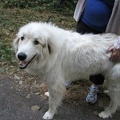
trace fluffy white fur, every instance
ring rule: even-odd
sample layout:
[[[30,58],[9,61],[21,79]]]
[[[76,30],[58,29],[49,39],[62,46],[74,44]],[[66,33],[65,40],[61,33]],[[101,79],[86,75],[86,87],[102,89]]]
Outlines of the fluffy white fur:
[[[99,112],[99,117],[104,118],[112,117],[111,116],[116,110],[119,105],[120,95],[120,64],[109,61],[110,54],[106,54],[106,50],[114,43],[117,36],[118,35],[110,34],[100,34],[96,35],[90,34],[86,34],[82,35],[71,31],[65,30],[48,23],[34,22],[21,27],[18,33],[16,38],[13,43],[13,47],[14,47],[16,54],[17,59],[20,52],[27,54],[27,58],[25,60],[25,62],[30,60],[34,55],[36,55],[35,57],[27,67],[25,70],[29,73],[34,75],[38,75],[42,77],[48,88],[49,94],[49,109],[42,118],[47,119],[52,119],[55,113],[57,108],[60,104],[66,90],[65,85],[64,87],[65,82],[66,82],[83,79],[88,79],[90,75],[94,75],[95,74],[100,73],[104,75],[109,84],[108,85],[109,93],[111,100],[109,107],[100,113]],[[35,39],[39,41],[39,44],[35,45],[34,43]],[[21,40],[21,37],[24,37],[24,40]]]

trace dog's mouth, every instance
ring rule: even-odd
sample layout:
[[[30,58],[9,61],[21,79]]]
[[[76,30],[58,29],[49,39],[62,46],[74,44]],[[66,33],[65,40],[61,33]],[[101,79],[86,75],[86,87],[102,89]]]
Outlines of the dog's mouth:
[[[20,61],[19,66],[20,69],[24,69],[28,67],[28,66],[34,59],[37,55],[36,53],[29,61]]]

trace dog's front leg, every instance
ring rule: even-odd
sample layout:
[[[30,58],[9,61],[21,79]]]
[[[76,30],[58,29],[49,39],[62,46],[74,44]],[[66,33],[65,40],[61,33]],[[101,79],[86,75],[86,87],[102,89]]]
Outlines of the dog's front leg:
[[[49,97],[49,110],[44,114],[43,119],[52,119],[57,110],[57,108],[60,104],[64,95],[64,94],[66,90],[65,86],[63,86],[65,85],[60,83],[56,83],[54,84],[50,84],[48,85]]]

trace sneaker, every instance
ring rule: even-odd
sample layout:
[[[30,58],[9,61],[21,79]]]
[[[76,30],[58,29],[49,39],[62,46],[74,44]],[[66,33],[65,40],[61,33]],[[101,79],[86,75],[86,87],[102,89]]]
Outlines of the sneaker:
[[[93,104],[97,101],[97,93],[99,92],[98,87],[98,86],[91,85],[89,89],[89,92],[86,98],[86,102]]]
[[[70,87],[72,82],[68,81],[70,82],[65,82],[65,87],[68,88]]]

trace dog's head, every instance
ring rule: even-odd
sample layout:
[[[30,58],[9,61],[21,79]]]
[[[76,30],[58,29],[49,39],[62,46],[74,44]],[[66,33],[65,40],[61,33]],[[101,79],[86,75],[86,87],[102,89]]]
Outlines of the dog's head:
[[[44,62],[45,64],[46,59],[47,59],[54,49],[54,45],[50,42],[48,33],[44,30],[44,25],[42,28],[42,23],[33,22],[35,23],[30,23],[20,28],[18,34],[17,32],[16,38],[13,42],[13,47],[15,51],[16,57],[20,62],[19,64],[19,68],[21,69],[25,69],[30,67],[34,67],[32,65],[36,63],[37,62]]]

